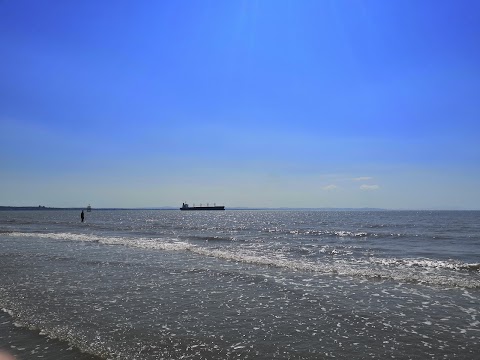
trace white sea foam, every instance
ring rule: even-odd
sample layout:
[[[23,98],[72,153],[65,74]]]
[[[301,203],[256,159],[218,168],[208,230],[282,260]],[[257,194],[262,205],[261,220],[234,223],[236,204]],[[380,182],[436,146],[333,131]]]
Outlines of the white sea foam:
[[[369,258],[365,259],[336,260],[327,262],[323,262],[300,259],[287,259],[281,253],[234,249],[230,248],[221,249],[201,246],[171,238],[142,238],[98,236],[94,234],[54,233],[25,233],[15,232],[8,235],[16,237],[34,237],[68,241],[75,241],[96,242],[108,245],[120,245],[132,247],[170,251],[187,251],[199,255],[211,257],[228,261],[257,265],[281,268],[297,271],[305,271],[323,274],[333,274],[345,276],[362,277],[376,279],[388,279],[405,282],[413,282],[437,285],[470,288],[480,288],[480,279],[453,275],[447,276],[430,272],[421,271],[422,269],[465,270],[478,270],[480,264],[468,264],[456,261],[446,261],[426,259]]]
[[[453,260],[440,260],[424,258],[418,258],[414,259],[408,258],[403,259],[395,258],[369,258],[367,262],[389,266],[398,266],[400,265],[408,267],[440,268],[454,270],[464,270],[475,271],[480,269],[480,263],[464,263],[459,261]]]
[[[2,311],[8,314],[13,317],[14,316],[14,312],[12,310],[5,308],[1,308]]]

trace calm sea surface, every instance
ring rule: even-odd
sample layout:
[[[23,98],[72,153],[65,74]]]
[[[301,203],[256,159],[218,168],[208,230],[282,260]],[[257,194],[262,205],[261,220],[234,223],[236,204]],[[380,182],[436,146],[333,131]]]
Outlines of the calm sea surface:
[[[480,212],[456,211],[208,211],[200,212],[123,210],[86,212],[86,222],[81,224],[79,211],[0,211],[0,348],[17,355],[19,359],[267,359],[476,359],[480,350]]]

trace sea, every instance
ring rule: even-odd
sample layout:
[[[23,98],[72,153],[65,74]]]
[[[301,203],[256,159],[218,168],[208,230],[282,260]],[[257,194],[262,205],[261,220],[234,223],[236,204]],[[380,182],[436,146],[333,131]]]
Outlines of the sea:
[[[81,359],[478,359],[480,348],[480,211],[273,210],[182,211],[178,210],[94,210],[85,213],[85,222],[80,222],[80,210],[0,211],[0,348],[20,359]]]

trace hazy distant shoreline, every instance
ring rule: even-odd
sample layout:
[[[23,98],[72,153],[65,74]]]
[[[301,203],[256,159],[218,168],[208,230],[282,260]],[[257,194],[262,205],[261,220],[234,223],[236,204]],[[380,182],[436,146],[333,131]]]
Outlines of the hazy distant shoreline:
[[[39,210],[43,211],[62,210],[86,210],[86,207],[57,207],[35,206],[0,206],[0,211],[5,210]],[[175,210],[178,208],[168,207],[160,207],[158,208],[95,208],[96,211],[101,210]]]
[[[311,210],[334,211],[385,211],[389,209],[375,208],[299,208],[279,207],[275,208],[263,207],[230,207],[225,210]],[[57,207],[35,206],[0,206],[0,211],[5,210],[39,210],[43,211],[62,210],[85,210],[87,207]],[[91,209],[96,211],[103,210],[179,210],[179,207],[153,207],[131,208],[124,207],[112,208],[97,208]]]

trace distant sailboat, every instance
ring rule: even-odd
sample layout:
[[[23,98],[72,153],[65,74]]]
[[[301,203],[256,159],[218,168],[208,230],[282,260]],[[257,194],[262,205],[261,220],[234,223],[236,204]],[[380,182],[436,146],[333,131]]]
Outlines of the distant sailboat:
[[[91,212],[91,210],[92,210],[90,205],[88,205],[87,208],[87,212]]]

